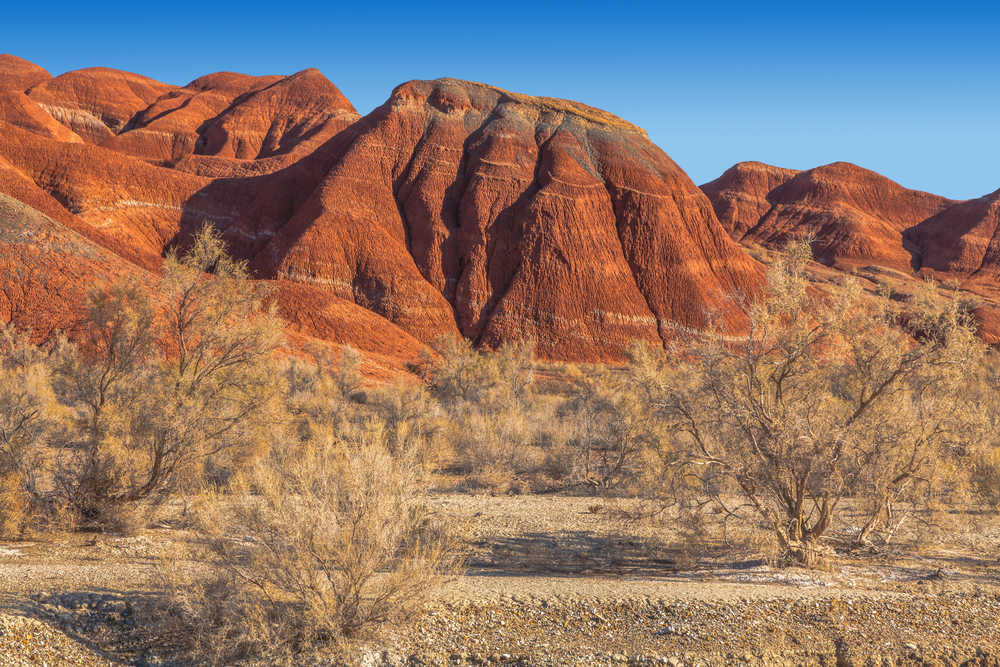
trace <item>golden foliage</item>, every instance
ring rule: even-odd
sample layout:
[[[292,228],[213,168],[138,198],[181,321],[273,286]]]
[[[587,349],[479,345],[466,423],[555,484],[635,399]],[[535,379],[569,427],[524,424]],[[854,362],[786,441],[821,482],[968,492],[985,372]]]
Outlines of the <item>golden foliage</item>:
[[[236,493],[207,502],[199,518],[199,531],[207,540],[207,549],[196,556],[211,568],[213,576],[193,585],[187,582],[172,589],[173,608],[196,632],[197,652],[221,664],[246,655],[279,660],[318,644],[336,642],[380,625],[409,618],[423,607],[430,595],[461,562],[461,542],[455,532],[426,511],[420,500],[419,476],[407,457],[393,457],[385,439],[365,434],[358,443],[323,437],[308,437],[296,445],[276,451],[253,467]]]
[[[697,508],[709,502],[731,517],[746,511],[745,520],[766,522],[786,557],[807,564],[817,559],[843,499],[853,496],[864,510],[853,539],[861,545],[876,537],[885,542],[915,507],[931,508],[943,500],[957,501],[968,487],[969,460],[982,424],[981,411],[967,403],[967,391],[982,367],[985,351],[966,312],[956,299],[943,297],[931,284],[899,312],[888,299],[865,299],[855,281],[848,279],[832,297],[812,294],[802,270],[810,257],[807,243],[792,246],[768,275],[765,298],[749,307],[750,331],[744,340],[732,340],[716,334],[695,335],[669,360],[637,359],[633,373],[645,386],[672,435],[663,448],[667,483],[674,498]],[[727,493],[739,500],[727,502]]]

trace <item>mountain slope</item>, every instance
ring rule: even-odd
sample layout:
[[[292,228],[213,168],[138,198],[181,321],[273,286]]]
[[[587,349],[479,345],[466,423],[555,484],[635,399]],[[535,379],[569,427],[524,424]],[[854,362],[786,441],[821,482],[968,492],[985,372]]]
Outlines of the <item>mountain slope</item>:
[[[0,194],[0,320],[29,330],[42,339],[57,330],[72,330],[81,316],[90,289],[99,284],[108,284],[130,276],[137,281],[150,281],[152,276],[34,209],[8,196]]]
[[[728,297],[756,288],[761,268],[732,243],[716,219],[707,199],[688,178],[641,130],[607,113],[568,101],[523,96],[475,83],[446,79],[410,82],[397,88],[387,102],[352,128],[349,144],[312,196],[254,260],[261,273],[321,286],[382,314],[422,340],[456,330],[488,347],[521,337],[535,339],[543,356],[568,359],[619,358],[633,338],[661,342],[673,326],[704,326],[713,310],[724,325],[740,325],[742,315]]]
[[[876,173],[848,163],[840,162],[801,172],[783,170],[758,163],[742,163],[729,170],[719,179],[703,186],[704,191],[710,196],[717,213],[737,241],[781,248],[789,238],[807,236],[815,238],[814,253],[819,261],[844,268],[871,263],[908,271],[913,261],[912,252],[904,246],[904,231],[955,203],[951,200],[927,193],[907,189]]]

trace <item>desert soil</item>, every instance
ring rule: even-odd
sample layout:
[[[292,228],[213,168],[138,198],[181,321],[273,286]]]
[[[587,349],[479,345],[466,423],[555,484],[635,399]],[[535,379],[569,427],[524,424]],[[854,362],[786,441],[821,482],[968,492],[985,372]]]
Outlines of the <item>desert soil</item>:
[[[619,510],[582,497],[437,494],[430,499],[437,510],[469,526],[473,549],[467,569],[441,592],[426,616],[407,627],[385,628],[373,636],[310,659],[310,664],[397,664],[646,665],[810,664],[847,665],[945,664],[1000,665],[1000,526],[994,520],[946,544],[900,539],[899,546],[884,553],[843,554],[823,570],[772,567],[749,542],[681,549],[667,526],[622,520]],[[135,611],[155,596],[160,552],[187,537],[183,531],[162,526],[131,537],[79,534],[28,542],[0,544],[0,665],[169,664],[170,651],[151,642]],[[915,524],[912,539],[924,530]]]

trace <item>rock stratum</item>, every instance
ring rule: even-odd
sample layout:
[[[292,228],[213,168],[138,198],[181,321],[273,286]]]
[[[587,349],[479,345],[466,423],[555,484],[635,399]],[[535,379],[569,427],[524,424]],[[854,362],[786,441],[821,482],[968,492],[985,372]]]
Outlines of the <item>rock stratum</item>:
[[[1000,340],[1000,191],[969,201],[955,201],[925,192],[908,189],[876,173],[842,161],[804,171],[784,169],[757,162],[738,163],[715,180],[700,187],[710,199],[720,221],[734,239],[745,245],[779,249],[792,238],[811,237],[815,258],[833,268],[850,271],[869,266],[889,268],[898,276],[919,279],[927,277],[956,283],[974,296],[985,337],[993,342]]]
[[[4,221],[39,219],[118,264],[101,274],[85,262],[67,261],[84,285],[132,270],[155,275],[165,250],[207,222],[220,227],[234,254],[249,261],[258,279],[276,281],[282,312],[301,335],[355,346],[387,358],[413,359],[421,348],[442,334],[460,334],[488,348],[523,339],[535,340],[539,354],[550,359],[593,361],[619,359],[634,339],[661,344],[681,329],[714,323],[740,329],[744,316],[732,296],[756,291],[763,268],[727,236],[706,196],[642,130],[608,113],[570,101],[519,95],[481,84],[447,79],[409,82],[396,88],[384,104],[363,118],[332,83],[313,68],[290,76],[258,77],[222,72],[177,87],[107,68],[89,68],[55,76],[10,55],[0,59],[0,192],[24,207],[3,209]]]
[[[438,336],[457,333],[486,348],[530,338],[543,358],[578,361],[618,361],[634,339],[663,345],[681,331],[713,324],[734,332],[746,325],[739,301],[759,289],[765,268],[740,245],[778,246],[795,234],[815,235],[818,259],[839,269],[877,263],[916,277],[920,271],[993,285],[1000,251],[996,194],[970,202],[957,202],[907,189],[845,162],[802,172],[743,162],[701,189],[637,126],[603,111],[570,101],[521,95],[478,83],[448,79],[408,82],[397,87],[382,106],[362,117],[335,85],[314,68],[288,76],[253,76],[221,71],[179,86],[108,68],[87,68],[56,76],[14,55],[0,59],[0,223],[8,236],[29,224],[47,239],[43,260],[31,260],[24,243],[5,240],[5,286],[25,271],[68,274],[65,291],[50,280],[17,303],[0,303],[0,313],[20,311],[29,300],[38,300],[34,326],[65,327],[84,287],[132,272],[154,278],[165,251],[208,222],[221,230],[234,255],[249,262],[258,280],[274,281],[281,311],[301,339],[353,344],[373,357],[401,367]]]

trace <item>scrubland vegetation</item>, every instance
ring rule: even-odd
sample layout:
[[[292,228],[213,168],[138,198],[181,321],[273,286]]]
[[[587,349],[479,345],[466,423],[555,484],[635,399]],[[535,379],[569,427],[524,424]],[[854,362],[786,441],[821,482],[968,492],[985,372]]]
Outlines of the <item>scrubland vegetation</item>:
[[[358,351],[288,348],[267,294],[249,278],[245,266],[229,259],[219,238],[206,228],[185,253],[167,256],[160,285],[122,284],[95,288],[74,338],[40,341],[7,327],[0,344],[0,529],[7,538],[57,531],[136,531],[163,516],[196,536],[190,551],[167,557],[199,564],[196,582],[165,577],[165,622],[190,639],[190,650],[221,663],[249,655],[273,660],[412,616],[463,562],[463,530],[428,510],[422,495],[430,488],[462,493],[567,493],[633,499],[636,512],[681,526],[692,536],[721,535],[733,525],[759,536],[778,562],[810,566],[835,560],[839,551],[887,546],[907,520],[944,536],[1000,502],[996,360],[979,339],[964,303],[931,285],[906,302],[866,294],[849,279],[835,291],[819,293],[804,278],[809,246],[795,245],[771,269],[764,295],[746,305],[750,333],[739,339],[712,332],[684,334],[667,350],[635,345],[628,364],[615,368],[539,364],[526,343],[482,353],[458,338],[437,341],[413,376],[377,386],[362,379]]]

